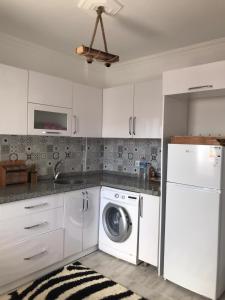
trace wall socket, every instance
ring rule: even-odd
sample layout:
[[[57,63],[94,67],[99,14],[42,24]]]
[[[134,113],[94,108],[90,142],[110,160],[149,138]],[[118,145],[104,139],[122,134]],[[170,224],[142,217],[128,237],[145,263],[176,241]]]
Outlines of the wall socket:
[[[135,162],[135,167],[140,167],[140,161],[138,160],[136,161]]]

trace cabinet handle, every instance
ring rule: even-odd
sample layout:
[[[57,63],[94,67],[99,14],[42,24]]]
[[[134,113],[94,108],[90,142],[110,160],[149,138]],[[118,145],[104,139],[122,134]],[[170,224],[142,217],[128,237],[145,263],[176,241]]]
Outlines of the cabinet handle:
[[[90,200],[86,199],[86,210],[84,211],[87,211],[89,207],[89,201]]]
[[[31,206],[26,206],[23,208],[28,209],[33,209],[41,207],[46,206],[48,205],[47,201],[46,203],[43,203]]]
[[[198,89],[209,88],[213,88],[213,85],[205,85],[201,86],[197,86],[188,88],[189,91]]]
[[[132,117],[130,117],[129,120],[129,135],[132,135],[131,127],[132,125]]]
[[[60,132],[56,131],[44,131],[41,133],[46,134],[55,134],[57,135],[62,134]]]
[[[140,217],[144,218],[143,217],[143,198],[141,195],[140,200]]]
[[[77,119],[76,115],[73,116],[74,120],[74,130],[73,134],[75,135],[77,132]]]
[[[29,257],[25,257],[24,260],[31,260],[39,256],[43,255],[48,252],[46,249],[34,255]]]
[[[43,226],[48,224],[48,223],[46,220],[45,222],[37,224],[30,226],[25,227],[23,228],[27,230],[28,228],[28,230],[31,229],[32,229]]]
[[[85,211],[85,199],[83,197],[83,207],[82,211]]]
[[[133,135],[136,135],[136,117],[134,117],[133,120]]]

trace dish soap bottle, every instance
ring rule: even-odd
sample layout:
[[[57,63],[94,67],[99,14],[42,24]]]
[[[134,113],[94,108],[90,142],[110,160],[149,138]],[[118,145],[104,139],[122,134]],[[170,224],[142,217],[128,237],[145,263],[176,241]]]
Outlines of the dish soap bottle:
[[[145,158],[146,157],[142,157],[140,161],[139,170],[139,174],[141,179],[146,180],[147,174],[147,168],[148,164]]]

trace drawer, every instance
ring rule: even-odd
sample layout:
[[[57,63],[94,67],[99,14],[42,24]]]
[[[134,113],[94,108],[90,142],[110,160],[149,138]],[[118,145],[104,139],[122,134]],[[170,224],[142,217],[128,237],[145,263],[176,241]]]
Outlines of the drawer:
[[[14,281],[22,278],[32,273],[42,269],[59,261],[63,259],[63,228],[58,230],[50,233],[44,234],[40,236],[25,242],[19,244],[13,247],[13,246],[0,250],[0,285],[3,286]]]
[[[9,220],[5,220],[0,222],[0,248],[7,247],[9,244],[21,242],[23,240],[28,239],[35,235],[41,234],[55,230],[63,227],[63,207],[57,208],[23,216],[16,217]]]
[[[58,207],[63,207],[63,204],[64,194],[53,194],[55,195],[51,195],[40,197],[35,198],[19,201],[13,202],[6,204],[0,204],[1,208],[0,219],[1,220],[11,219],[18,216],[23,216],[42,211],[47,210]]]

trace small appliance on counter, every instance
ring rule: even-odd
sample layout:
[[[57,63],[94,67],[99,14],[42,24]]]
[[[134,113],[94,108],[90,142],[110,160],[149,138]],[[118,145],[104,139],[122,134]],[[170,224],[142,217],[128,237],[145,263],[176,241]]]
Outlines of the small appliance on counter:
[[[8,160],[9,161],[4,161],[0,162],[0,186],[5,187],[3,186],[14,184],[23,183],[27,183],[28,181],[28,168],[23,160],[16,160],[12,161]]]

